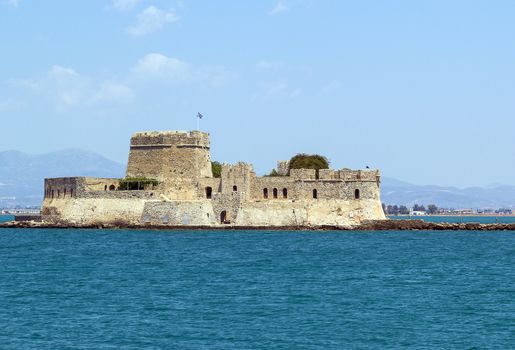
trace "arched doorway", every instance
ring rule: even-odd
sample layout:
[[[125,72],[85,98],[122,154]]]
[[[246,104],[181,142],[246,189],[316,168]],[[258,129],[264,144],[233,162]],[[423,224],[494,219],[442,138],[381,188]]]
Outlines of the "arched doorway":
[[[224,224],[228,223],[227,216],[227,211],[225,210],[223,210],[220,215],[220,221],[223,225]]]
[[[263,190],[263,197],[266,199],[268,199],[268,190],[269,189],[265,188]]]
[[[286,200],[287,196],[287,188],[283,188],[282,192],[283,194],[283,198],[285,198]]]
[[[273,188],[273,198],[276,199],[278,198],[278,192],[277,188]]]

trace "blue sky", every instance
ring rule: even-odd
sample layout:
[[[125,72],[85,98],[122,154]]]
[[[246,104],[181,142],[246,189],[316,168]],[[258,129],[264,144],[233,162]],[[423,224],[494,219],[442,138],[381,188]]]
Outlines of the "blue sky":
[[[211,133],[213,159],[226,162],[249,161],[260,175],[271,170],[278,159],[287,159],[298,152],[319,153],[328,156],[334,168],[381,168],[383,175],[421,184],[468,186],[498,183],[515,185],[515,67],[515,1],[380,1],[294,0],[224,1],[106,0],[70,1],[0,0],[0,109],[1,127],[0,150],[14,149],[36,154],[73,147],[91,150],[121,162],[126,162],[130,134],[140,130],[195,130],[198,110],[205,115],[200,128]]]

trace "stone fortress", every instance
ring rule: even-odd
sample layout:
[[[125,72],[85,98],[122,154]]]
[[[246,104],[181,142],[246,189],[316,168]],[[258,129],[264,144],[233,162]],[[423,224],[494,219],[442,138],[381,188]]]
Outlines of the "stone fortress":
[[[361,224],[365,220],[385,220],[380,199],[380,175],[378,170],[321,169],[317,177],[314,169],[291,169],[288,175],[288,161],[279,161],[276,170],[279,176],[257,177],[251,164],[240,162],[236,164],[223,164],[220,178],[213,177],[211,165],[209,134],[198,131],[164,131],[160,132],[139,132],[132,135],[126,175],[126,179],[153,179],[132,187],[120,186],[124,179],[74,177],[45,179],[45,196],[42,207],[42,222],[66,225],[94,225],[98,224],[160,226],[220,226],[235,227],[280,226],[303,226],[310,227],[326,225],[352,226]]]

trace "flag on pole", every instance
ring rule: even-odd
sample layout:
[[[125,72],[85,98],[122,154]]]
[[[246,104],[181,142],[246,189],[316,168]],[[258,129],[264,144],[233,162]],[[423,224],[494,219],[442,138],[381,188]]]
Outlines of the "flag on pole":
[[[200,120],[201,119],[203,118],[203,115],[199,112],[198,111],[197,116]]]

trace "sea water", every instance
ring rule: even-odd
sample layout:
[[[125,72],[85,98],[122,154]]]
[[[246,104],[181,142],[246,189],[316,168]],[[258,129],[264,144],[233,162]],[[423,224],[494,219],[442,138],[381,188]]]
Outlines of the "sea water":
[[[10,215],[0,215],[0,223],[14,220],[14,216]]]
[[[464,231],[442,232],[363,232],[161,231],[26,229],[0,229],[0,349],[398,349],[506,349],[515,347],[515,234],[511,232],[486,232]]]

